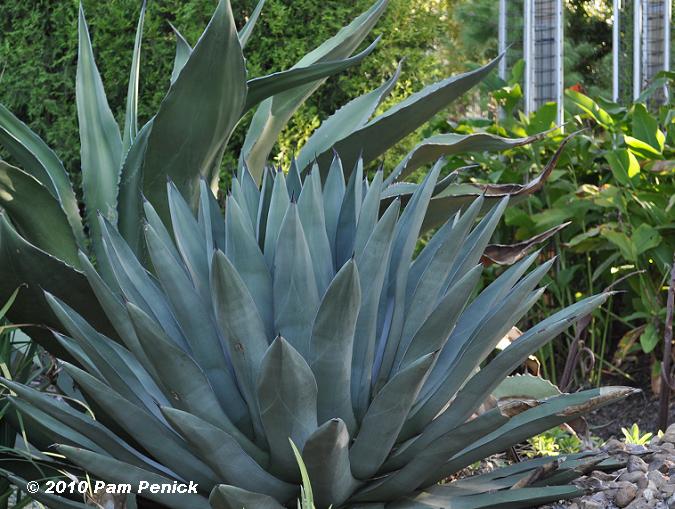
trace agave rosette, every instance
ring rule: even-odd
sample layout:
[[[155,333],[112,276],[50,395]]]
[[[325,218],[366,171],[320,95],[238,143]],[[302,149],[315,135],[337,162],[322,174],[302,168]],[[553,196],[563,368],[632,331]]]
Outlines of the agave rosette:
[[[168,184],[169,231],[150,201],[143,203],[147,220],[143,227],[148,260],[142,261],[108,220],[100,217],[101,238],[110,277],[106,282],[83,253],[79,255],[86,278],[121,342],[101,334],[70,306],[50,293],[45,298],[68,334],[55,337],[78,364],[62,363],[82,391],[97,420],[57,398],[11,381],[1,382],[14,394],[7,397],[26,420],[34,446],[43,449],[53,444],[75,476],[87,473],[111,483],[194,481],[199,484],[199,495],[143,494],[138,507],[148,500],[169,508],[284,508],[296,503],[301,477],[290,441],[302,452],[317,507],[354,508],[525,507],[578,494],[577,488],[563,485],[599,459],[578,454],[552,465],[550,458],[523,463],[482,476],[439,485],[440,481],[483,458],[634,391],[625,387],[595,389],[538,400],[514,399],[478,415],[477,410],[505,378],[533,352],[606,300],[607,293],[584,299],[536,324],[491,360],[487,358],[504,334],[528,311],[544,291],[537,286],[553,261],[529,270],[539,255],[530,255],[509,268],[475,296],[482,268],[480,258],[508,202],[505,197],[478,220],[485,201],[481,196],[442,225],[416,257],[414,252],[442,165],[438,163],[414,192],[405,208],[395,199],[382,210],[383,172],[368,179],[359,160],[347,180],[337,156],[323,179],[318,164],[302,174],[294,164],[287,174],[265,170],[260,189],[249,172],[241,170],[227,198],[224,218],[206,182],[202,181],[196,215],[173,183]],[[78,501],[37,496],[57,507],[85,507]]]

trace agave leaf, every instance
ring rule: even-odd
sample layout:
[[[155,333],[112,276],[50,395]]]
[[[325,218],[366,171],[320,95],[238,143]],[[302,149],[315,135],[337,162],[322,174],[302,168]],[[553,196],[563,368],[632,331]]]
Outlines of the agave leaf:
[[[576,418],[580,415],[627,397],[640,391],[634,388],[626,387],[603,387],[555,397],[545,401],[537,407],[530,409],[510,419],[508,423],[486,436],[471,444],[463,450],[458,453],[440,468],[429,474],[423,484],[428,485],[446,477],[477,460],[493,454],[530,437]]]
[[[265,469],[268,457],[264,455],[256,460],[247,454],[231,436],[222,430],[189,413],[163,406],[162,410],[167,419],[185,439],[212,467],[223,481],[239,486],[244,489],[251,489],[279,500],[287,500],[293,497],[298,491],[297,486],[283,482],[270,474]]]
[[[265,0],[259,0],[254,10],[245,24],[239,32],[238,36],[242,49],[244,49],[251,35],[265,3]]]
[[[77,200],[67,173],[62,163],[57,156],[40,137],[2,105],[0,103],[0,143],[21,167],[25,171],[34,177],[56,198],[66,215],[79,246],[83,246],[85,238]]]
[[[254,492],[247,491],[234,486],[220,484],[213,489],[209,498],[209,501],[212,509],[240,509],[245,508],[268,509],[283,509],[283,506],[273,498]]]
[[[253,228],[254,226],[249,214],[248,205],[244,196],[242,188],[238,178],[232,178],[231,183],[231,187],[229,200],[236,202],[238,207],[243,211],[243,214],[246,219],[246,223],[247,229],[253,232]]]
[[[164,221],[168,223],[168,208],[165,190],[167,176],[174,181],[178,189],[192,207],[196,208],[199,195],[199,176],[207,177],[213,184],[213,171],[219,167],[222,150],[241,114],[246,95],[246,71],[229,1],[220,0],[211,20],[159,108],[149,138],[143,166],[143,191]]]
[[[294,199],[299,197],[302,190],[302,179],[300,175],[295,157],[293,157],[290,164],[289,171],[288,169],[287,188],[289,193]]]
[[[248,219],[239,207],[238,203],[229,198],[227,203],[225,222],[228,242],[226,247],[227,263],[234,266],[237,280],[241,279],[247,288],[246,294],[251,294],[247,298],[245,307],[252,306],[245,314],[251,318],[255,317],[256,321],[255,326],[262,325],[262,344],[261,358],[268,344],[274,336],[273,329],[273,288],[271,275],[263,254],[260,250],[252,231],[247,225]],[[238,306],[233,302],[226,299],[221,302],[223,306],[230,309]],[[211,287],[215,293],[214,282],[212,278]]]
[[[119,187],[119,194],[117,206],[118,214],[118,221],[117,226],[121,235],[129,245],[135,254],[140,254],[141,250],[140,246],[142,237],[142,224],[141,220],[143,207],[142,186],[143,172],[142,167],[148,140],[152,127],[153,120],[151,120],[143,126],[131,145],[122,165]]]
[[[129,303],[127,308],[142,346],[145,350],[161,380],[162,384],[170,393],[170,400],[175,407],[188,411],[213,424],[221,427],[239,441],[246,450],[257,452],[257,448],[238,427],[247,428],[248,416],[247,411],[232,380],[227,386],[218,388],[221,393],[230,394],[230,399],[224,400],[228,407],[224,410],[209,381],[193,359],[164,335],[161,328],[139,308]]]
[[[258,211],[260,204],[260,191],[254,179],[246,167],[242,167],[237,176],[236,180],[240,185],[243,197],[243,204],[239,203],[243,207],[245,204],[245,208],[248,213],[255,232],[255,227],[257,220]],[[299,192],[295,195],[298,196]]]
[[[297,203],[290,203],[279,232],[274,261],[274,280],[273,287],[274,309],[274,330],[287,339],[290,344],[305,358],[308,354],[313,321],[320,302],[310,252],[299,217]]]
[[[315,82],[300,86],[267,99],[258,108],[249,127],[241,153],[240,165],[245,161],[257,183],[261,179],[264,166],[273,147],[277,140],[278,136],[294,113],[304,102],[326,79],[322,79]],[[362,42],[385,10],[388,0],[377,0],[369,9],[356,18],[334,36],[323,43],[296,63],[293,69],[300,69],[317,63],[334,61],[348,57]]]
[[[63,330],[62,326],[45,301],[43,289],[62,296],[69,305],[79,310],[92,326],[106,335],[115,337],[114,330],[103,313],[84,276],[78,271],[64,262],[39,249],[22,238],[10,224],[5,214],[0,214],[0,260],[6,271],[0,281],[0,293],[3,303],[19,287],[24,287],[17,296],[15,304],[6,314],[13,323],[32,324],[36,316],[42,317],[39,324],[54,330]],[[25,327],[23,331],[30,332],[30,336],[61,358],[70,359],[69,355],[54,339],[49,331],[42,327]],[[69,290],[64,295],[64,289]]]
[[[358,160],[356,170],[352,172],[348,183],[340,210],[336,232],[335,249],[336,257],[335,259],[336,267],[340,267],[354,254],[354,238],[362,202],[363,184],[363,166],[362,161]]]
[[[323,423],[337,416],[347,428],[353,431],[357,428],[351,401],[351,364],[355,329],[361,301],[361,293],[358,271],[354,260],[350,260],[341,269],[330,284],[322,300],[313,325],[309,351],[308,362],[315,376],[318,388],[318,422]]]
[[[545,399],[549,397],[560,395],[561,393],[560,389],[548,380],[541,377],[527,373],[525,374],[518,374],[508,377],[502,381],[492,393],[492,396],[498,401],[502,399],[526,398],[537,399]]]
[[[336,143],[334,148],[340,155],[346,168],[352,169],[360,156],[366,165],[381,155],[389,148],[422,125],[434,115],[446,107],[453,101],[477,84],[497,65],[499,57],[486,65],[475,70],[446,79],[428,86],[405,99]],[[317,157],[321,167],[326,167],[330,163],[331,151],[325,151]]]
[[[359,214],[354,239],[354,252],[357,257],[363,250],[373,231],[378,220],[382,186],[383,172],[381,168],[376,173],[366,192]]]
[[[372,370],[375,353],[377,320],[377,311],[385,279],[388,269],[388,265],[395,227],[400,207],[400,200],[395,200],[387,209],[375,227],[364,249],[356,255],[356,261],[360,276],[362,292],[361,304],[355,332],[352,362],[351,387],[353,404],[357,418],[361,420],[370,403],[370,397]]]
[[[125,119],[122,141],[122,154],[126,154],[132,144],[138,133],[137,117],[140,62],[142,38],[143,27],[146,8],[146,0],[144,0],[142,4],[136,33],[127,96]]]
[[[174,61],[170,83],[173,84],[188,60],[192,52],[192,48],[185,38],[174,26],[170,24],[176,39],[176,47]]]
[[[323,295],[334,276],[334,270],[330,243],[328,238],[322,201],[323,197],[318,167],[315,167],[306,179],[298,200],[298,211],[310,252],[319,294]]]
[[[484,251],[482,259],[482,263],[487,266],[493,263],[501,265],[510,265],[523,258],[532,247],[536,245],[544,242],[552,237],[572,222],[566,222],[562,224],[551,228],[541,233],[523,241],[511,245],[497,244],[489,244]]]
[[[595,308],[605,302],[610,294],[600,294],[580,301],[552,315],[527,331],[500,353],[489,363],[470,379],[458,393],[450,409],[435,418],[450,422],[449,426],[459,424],[468,418],[471,414],[486,398],[527,356],[536,351],[575,322],[579,318],[588,314]]]
[[[78,243],[67,217],[56,198],[35,178],[29,174],[0,160],[0,205],[11,217],[13,223],[24,238],[38,248],[67,263],[76,268],[80,265],[77,255]]]
[[[560,146],[539,175],[526,184],[451,184],[435,195],[430,202],[422,229],[425,231],[440,225],[462,208],[466,206],[478,196],[485,195],[485,207],[492,207],[495,202],[506,197],[510,197],[510,203],[516,203],[520,200],[540,190],[553,171],[567,143],[577,133],[573,133],[561,142]],[[405,195],[413,192],[406,188]]]
[[[21,417],[22,427],[25,426],[26,434],[32,441],[37,446],[44,449],[57,442],[82,447],[87,447],[98,452],[105,453],[105,451],[97,444],[82,434],[63,424],[52,416],[39,410],[23,401],[12,397],[7,397],[7,401],[14,407],[16,411]]]
[[[125,443],[107,428],[86,414],[75,410],[69,405],[34,389],[5,379],[0,379],[0,383],[14,392],[21,398],[37,409],[53,417],[65,425],[84,436],[102,448],[109,454],[122,461],[142,467],[155,469],[147,463],[147,458],[144,458]]]
[[[327,234],[331,248],[333,264],[336,264],[336,239],[339,217],[346,189],[342,164],[339,156],[335,153],[324,186],[323,192],[324,204],[323,202]]]
[[[260,364],[269,345],[267,332],[250,294],[234,266],[221,252],[215,252],[211,277],[211,285],[213,289],[213,304],[217,321],[224,336],[224,343],[228,351],[240,390],[249,408],[257,436],[263,439],[263,432],[260,425],[256,387]]]
[[[182,258],[190,273],[192,281],[206,303],[210,298],[209,279],[209,261],[211,253],[206,253],[204,233],[200,227],[190,206],[181,194],[178,188],[173,182],[167,183],[169,208],[175,241]]]
[[[479,439],[506,424],[513,415],[508,411],[504,411],[500,408],[496,408],[471,421],[435,438],[431,441],[423,440],[424,436],[417,439],[423,444],[414,448],[410,447],[404,452],[408,453],[405,460],[394,454],[390,462],[391,466],[385,464],[385,468],[391,468],[395,466],[399,469],[381,480],[369,486],[355,495],[355,499],[361,501],[389,501],[402,498],[418,489],[430,472],[442,467],[445,462],[456,453],[465,448],[466,444]],[[521,412],[525,410],[528,406],[523,404]]]
[[[270,450],[270,471],[288,482],[298,482],[300,478],[297,472],[297,464],[289,440],[303,448],[307,438],[317,429],[317,384],[311,369],[300,354],[283,337],[277,337],[268,349],[262,362],[258,382],[258,398],[262,422],[265,430]]]
[[[429,353],[442,349],[448,339],[478,282],[482,273],[481,267],[477,266],[469,272],[455,284],[451,287],[415,332],[410,341],[401,345],[400,361],[397,366],[397,372],[405,368],[418,358]]]
[[[222,220],[222,215],[218,201],[203,178],[200,184],[200,205],[198,217],[198,222],[202,229],[206,240],[207,249],[207,253],[213,253],[216,249],[224,250],[226,247],[226,240],[225,225]]]
[[[379,37],[363,51],[352,57],[340,60],[330,61],[323,61],[303,67],[294,67],[289,69],[247,81],[248,91],[245,104],[242,114],[266,99],[318,80],[322,80],[361,62],[374,50],[381,37]]]
[[[89,396],[110,416],[120,425],[125,432],[143,447],[159,461],[171,465],[178,475],[209,485],[214,485],[215,474],[199,459],[191,453],[178,436],[169,429],[167,425],[146,411],[130,402],[92,376],[76,367],[66,363],[63,368],[83,390]],[[157,463],[153,463],[153,470],[162,472],[166,475],[175,476],[176,474]]]
[[[320,154],[328,150],[338,141],[364,125],[370,118],[380,104],[389,94],[395,85],[400,75],[402,62],[400,62],[392,76],[379,87],[350,101],[321,123],[320,127],[314,132],[303,146],[298,156],[298,167],[304,170]]]
[[[412,300],[412,296],[418,285],[441,246],[450,246],[451,238],[456,243],[463,246],[467,240],[466,238],[468,230],[473,226],[477,216],[482,207],[483,201],[483,197],[478,197],[465,211],[459,212],[452,218],[448,219],[444,225],[434,234],[422,251],[413,261],[409,270],[407,290],[407,298]],[[449,279],[454,279],[454,276],[457,272],[457,267],[454,267],[454,272],[449,272],[446,276],[446,285]],[[466,258],[466,253],[463,248],[462,260]],[[467,268],[470,268],[466,262]]]
[[[221,347],[221,340],[216,322],[209,306],[205,305],[181,265],[177,264],[169,249],[168,249],[149,225],[146,229],[146,237],[148,248],[153,265],[171,305],[173,312],[190,348],[190,352],[203,371],[206,377],[217,392],[220,401],[225,404],[231,395],[221,388],[231,387],[234,392],[234,382],[230,373],[227,358]]]
[[[290,200],[283,172],[279,171],[274,178],[269,204],[268,211],[261,207],[260,211],[262,214],[267,213],[265,224],[264,251],[265,259],[271,270],[274,264],[275,254],[281,226],[289,208]]]
[[[172,484],[172,479],[148,471],[87,450],[58,444],[55,448],[58,453],[63,455],[95,476],[113,483],[127,483],[137,487],[141,481],[153,484]],[[210,509],[207,499],[200,495],[190,494],[182,494],[154,493],[147,491],[142,495],[148,499],[154,501],[173,509]]]
[[[83,8],[80,5],[78,26],[79,34],[79,44],[76,83],[76,99],[80,133],[82,176],[82,184],[87,215],[88,224],[92,231],[91,236],[97,258],[103,258],[99,226],[96,216],[99,212],[115,225],[117,218],[116,207],[122,157],[122,141],[119,128],[108,104],[102,82],[95,61]]]
[[[264,170],[260,193],[259,205],[258,208],[255,232],[260,248],[264,250],[267,235],[266,230],[268,218],[268,213],[271,207],[270,202],[273,191],[274,179],[272,171],[269,167]]]
[[[308,470],[311,474],[311,480],[314,500],[318,507],[338,506],[342,505],[358,486],[359,482],[352,476],[349,455],[350,436],[346,425],[340,418],[328,420],[309,437],[302,451],[302,457]]]
[[[377,472],[389,454],[393,446],[414,401],[435,358],[433,353],[420,358],[404,370],[394,376],[381,390],[374,398],[361,423],[361,427],[350,451],[350,458],[354,475],[357,479],[368,479]]]
[[[189,271],[182,262],[181,256],[176,247],[172,235],[168,230],[150,203],[146,199],[143,203],[143,209],[145,213],[145,221],[147,222],[147,226],[151,227],[162,243],[170,252],[176,262],[180,265],[182,270],[189,275]]]
[[[188,347],[185,338],[167,301],[165,296],[156,280],[149,274],[139,261],[114,227],[101,217],[101,224],[102,238],[106,256],[105,260],[109,263],[111,271],[114,275],[116,283],[124,296],[125,300],[133,303],[155,318],[158,322],[162,323],[164,329],[174,343],[180,345],[187,351]]]
[[[413,336],[418,330],[424,321],[435,308],[440,299],[444,297],[446,283],[454,262],[461,249],[462,243],[457,242],[457,238],[464,238],[470,225],[465,222],[458,222],[456,236],[451,236],[437,249],[410,295],[408,305],[408,298],[406,298],[407,310],[401,338],[395,358],[395,365],[401,361]],[[465,273],[470,274],[476,267]],[[407,281],[410,283],[410,274]],[[464,231],[459,230],[463,227]]]
[[[416,424],[417,428],[431,421],[442,409],[449,399],[456,393],[471,374],[494,348],[499,341],[514,324],[528,310],[521,305],[526,302],[528,306],[534,304],[534,299],[528,298],[532,289],[545,274],[551,264],[550,261],[536,269],[509,293],[500,304],[496,305],[489,316],[467,336],[457,335],[450,338],[449,342],[461,345],[457,356],[448,364],[440,364],[440,359],[435,369],[442,373],[447,370],[443,381],[434,388],[430,394],[420,399],[411,415],[410,422]],[[533,297],[538,298],[541,292],[536,292]]]
[[[450,133],[433,136],[422,141],[403,159],[387,178],[385,184],[390,184],[399,179],[403,179],[421,166],[435,161],[442,157],[466,152],[501,151],[532,143],[542,138],[543,134],[519,138],[507,138],[487,133],[479,132],[468,134]]]
[[[384,322],[379,328],[379,335],[374,367],[375,391],[381,388],[388,379],[395,357],[402,331],[405,314],[405,295],[407,286],[408,272],[414,250],[419,234],[425,211],[442,166],[442,162],[438,162],[425,178],[424,182],[415,193],[401,215],[395,229],[389,271],[387,277],[385,291],[380,302],[380,315],[385,317]]]
[[[487,493],[474,494],[467,496],[456,497],[421,492],[418,496],[405,501],[400,501],[388,504],[386,508],[397,509],[430,509],[442,507],[446,507],[450,504],[453,509],[523,509],[561,500],[574,498],[582,494],[582,490],[573,486],[553,486],[549,487],[520,488]]]
[[[122,396],[138,406],[146,409],[152,413],[155,408],[155,400],[156,394],[151,395],[145,389],[129,367],[106,342],[112,341],[99,334],[71,308],[50,294],[46,294],[47,301],[54,312],[91,362],[103,377],[102,381],[105,382]]]

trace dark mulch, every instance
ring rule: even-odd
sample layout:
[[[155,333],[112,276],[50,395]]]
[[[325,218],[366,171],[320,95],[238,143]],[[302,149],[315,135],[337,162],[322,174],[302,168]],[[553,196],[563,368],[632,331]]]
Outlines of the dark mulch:
[[[630,379],[622,376],[609,374],[603,378],[602,385],[623,385],[641,388],[643,392],[617,404],[607,406],[592,413],[587,418],[592,433],[605,439],[612,437],[623,437],[621,427],[630,427],[633,423],[637,423],[642,433],[650,432],[655,433],[658,425],[659,399],[653,392],[651,388],[649,358],[645,354],[620,367],[630,376]],[[675,394],[671,399],[669,424],[675,423]]]

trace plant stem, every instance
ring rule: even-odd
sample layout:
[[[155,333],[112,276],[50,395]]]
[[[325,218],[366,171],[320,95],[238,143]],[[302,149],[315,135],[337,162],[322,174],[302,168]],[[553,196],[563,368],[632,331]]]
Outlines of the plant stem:
[[[665,431],[668,426],[669,416],[669,405],[672,382],[670,374],[672,355],[673,323],[673,315],[675,304],[675,255],[671,273],[671,279],[668,292],[666,319],[664,335],[664,346],[663,359],[661,367],[661,374],[662,378],[660,400],[659,425],[660,429]]]

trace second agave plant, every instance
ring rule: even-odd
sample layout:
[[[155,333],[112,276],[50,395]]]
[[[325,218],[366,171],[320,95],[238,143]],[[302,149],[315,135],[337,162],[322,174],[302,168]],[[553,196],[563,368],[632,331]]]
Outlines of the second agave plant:
[[[387,199],[381,171],[368,180],[359,161],[345,180],[341,161],[336,157],[323,177],[318,166],[301,174],[294,165],[287,174],[266,170],[260,188],[248,172],[241,171],[227,199],[224,218],[206,183],[202,182],[196,216],[173,184],[168,185],[169,232],[150,203],[145,202],[147,263],[140,260],[106,218],[99,218],[105,259],[113,277],[106,283],[83,254],[80,259],[89,284],[121,340],[120,344],[97,331],[60,299],[48,294],[45,298],[69,334],[55,337],[79,364],[61,363],[81,389],[94,416],[50,395],[4,379],[11,403],[22,416],[34,447],[43,450],[55,443],[56,458],[32,457],[33,470],[18,458],[0,460],[4,474],[21,486],[47,472],[91,477],[113,483],[192,481],[198,483],[198,494],[143,493],[137,497],[137,506],[183,509],[278,509],[294,506],[300,495],[301,473],[294,448],[307,471],[315,507],[383,509],[525,507],[576,495],[579,490],[565,484],[589,467],[602,469],[601,459],[583,454],[556,460],[546,458],[518,464],[485,475],[436,484],[473,463],[590,410],[632,394],[629,388],[605,388],[555,396],[544,400],[516,399],[481,412],[482,405],[519,363],[578,319],[605,301],[607,294],[587,298],[535,325],[495,357],[489,357],[498,342],[544,292],[538,285],[553,261],[529,270],[539,255],[533,254],[512,266],[476,295],[483,251],[507,203],[505,198],[481,216],[484,201],[480,197],[442,225],[416,257],[415,248],[442,165],[436,165],[402,208],[400,199]],[[60,498],[41,492],[34,497],[54,507],[85,508],[81,500]]]

